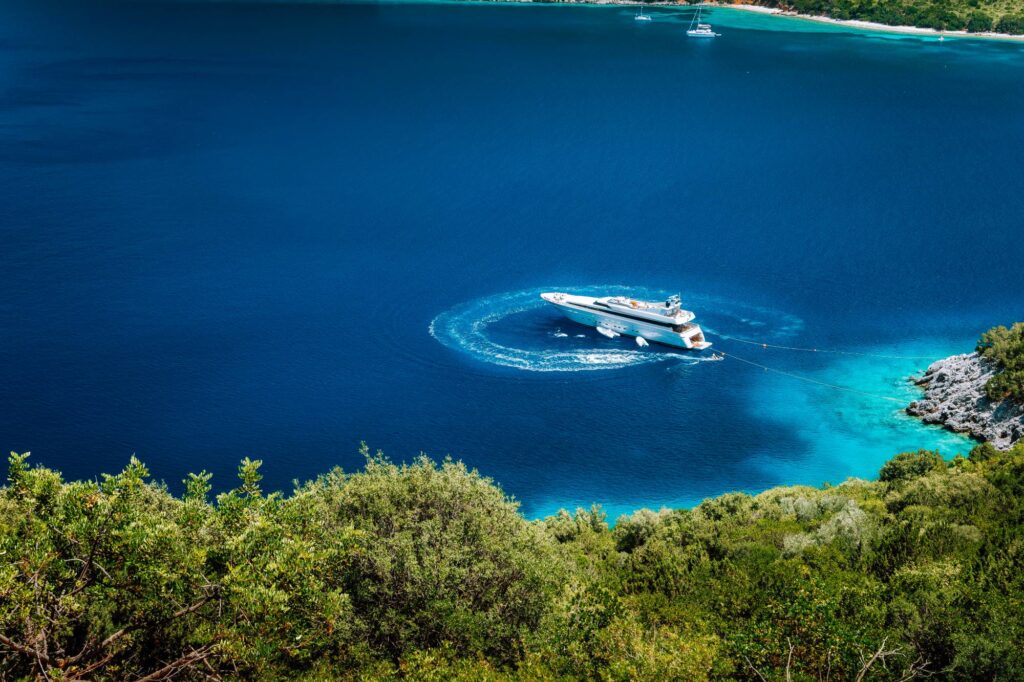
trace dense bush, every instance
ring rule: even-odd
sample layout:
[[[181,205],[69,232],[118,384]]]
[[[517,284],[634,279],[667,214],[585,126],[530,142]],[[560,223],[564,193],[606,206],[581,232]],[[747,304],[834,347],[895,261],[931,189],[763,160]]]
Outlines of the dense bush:
[[[824,488],[792,487],[712,498],[692,510],[639,511],[610,527],[599,507],[530,523],[492,482],[454,462],[399,465],[366,451],[366,469],[350,475],[336,470],[285,495],[262,492],[258,462],[243,460],[238,487],[209,501],[210,477],[190,476],[181,499],[149,480],[145,466],[133,459],[122,473],[94,482],[63,482],[58,474],[12,454],[7,485],[0,496],[0,679],[160,679],[671,680],[1015,680],[1024,678],[1024,609],[1024,444],[1006,453],[984,445],[949,462],[930,452],[903,453],[884,465],[878,482],[855,480]]]
[[[996,24],[996,31],[1002,33],[1017,35],[1024,34],[1024,14],[1015,14],[1013,15],[1006,15],[1000,18]]]
[[[1019,401],[1024,401],[1024,323],[1016,323],[1009,329],[1003,326],[993,328],[983,334],[976,348],[977,352],[995,364],[998,371],[986,384],[985,390],[989,398],[993,400],[1013,399]]]
[[[203,668],[243,677],[279,677],[298,674],[326,663],[347,671],[396,661],[406,653],[443,646],[454,655],[505,663],[521,659],[527,635],[538,626],[549,605],[559,570],[552,541],[489,481],[450,461],[437,466],[423,459],[404,467],[370,456],[363,472],[350,476],[336,470],[284,497],[260,491],[259,462],[242,461],[240,486],[208,503],[209,475],[191,476],[183,500],[147,480],[146,467],[133,459],[124,472],[99,482],[63,483],[54,471],[28,467],[24,456],[11,455],[9,483],[0,496],[0,670],[20,678],[45,671],[50,677],[126,679]]]
[[[970,32],[985,32],[992,31],[994,23],[992,16],[982,11],[975,11],[970,14],[966,28]]]
[[[884,481],[894,481],[907,480],[924,475],[934,470],[943,468],[945,464],[940,453],[922,450],[912,453],[901,453],[893,458],[883,466],[879,474],[879,480]]]

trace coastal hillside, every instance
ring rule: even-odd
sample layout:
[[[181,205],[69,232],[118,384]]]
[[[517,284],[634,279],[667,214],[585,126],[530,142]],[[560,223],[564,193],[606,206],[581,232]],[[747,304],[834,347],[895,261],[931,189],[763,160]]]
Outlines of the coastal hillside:
[[[11,455],[7,483],[0,493],[0,674],[3,679],[120,680],[204,679],[529,680],[1017,680],[1024,675],[1024,444],[1003,452],[986,443],[950,461],[927,451],[899,454],[882,467],[877,481],[850,480],[834,486],[776,488],[755,496],[734,493],[707,500],[692,510],[639,511],[610,525],[599,507],[528,522],[496,484],[454,461],[397,464],[364,448],[365,468],[353,474],[335,470],[286,494],[262,491],[259,461],[241,462],[238,487],[212,498],[209,474],[190,475],[180,498],[171,494],[134,458],[122,472],[91,481],[70,481],[21,455]]]
[[[911,26],[931,28],[939,30],[964,30],[970,32],[995,32],[1007,34],[1024,34],[1024,4],[1016,0],[935,0],[931,1],[909,0],[791,0],[787,2],[776,2],[772,0],[761,0],[753,4],[789,10],[802,14],[825,16],[840,20],[861,20],[896,26]]]

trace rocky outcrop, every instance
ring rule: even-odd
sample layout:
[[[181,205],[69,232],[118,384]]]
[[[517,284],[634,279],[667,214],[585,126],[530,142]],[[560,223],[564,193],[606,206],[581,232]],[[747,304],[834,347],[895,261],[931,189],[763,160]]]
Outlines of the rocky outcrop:
[[[913,381],[924,388],[924,397],[910,404],[906,409],[907,413],[920,418],[927,423],[940,424],[953,431],[968,434],[978,439],[991,442],[997,449],[1007,449],[1024,436],[1024,405],[1010,400],[995,402],[988,399],[984,390],[986,382],[997,370],[994,364],[975,353],[949,357],[931,364],[924,375]]]

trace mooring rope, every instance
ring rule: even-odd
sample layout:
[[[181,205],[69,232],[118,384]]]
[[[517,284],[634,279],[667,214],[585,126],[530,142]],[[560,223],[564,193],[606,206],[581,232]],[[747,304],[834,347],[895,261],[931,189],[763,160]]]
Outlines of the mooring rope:
[[[904,404],[908,401],[898,398],[877,394],[848,387],[829,383],[808,377],[766,366],[761,364],[738,356],[734,354],[719,350],[718,352],[723,356],[728,357],[765,370],[799,380],[823,386],[837,390],[854,393],[882,400]]]
[[[831,349],[795,347],[772,344],[751,340],[738,338],[715,332],[707,332],[720,338],[765,348],[793,351],[836,354],[887,359],[924,360],[935,360],[934,356],[894,355],[869,353]]]

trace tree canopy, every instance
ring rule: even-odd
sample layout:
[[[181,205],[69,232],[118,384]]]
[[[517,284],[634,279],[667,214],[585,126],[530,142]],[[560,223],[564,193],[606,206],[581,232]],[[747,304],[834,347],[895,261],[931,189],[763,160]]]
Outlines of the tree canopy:
[[[1024,402],[1024,323],[1018,322],[1011,327],[997,326],[984,333],[979,341],[976,349],[982,356],[995,364],[998,372],[988,380],[985,387],[986,393],[990,399],[998,401],[1008,399]]]
[[[494,482],[454,461],[397,463],[364,449],[366,467],[352,474],[336,469],[285,494],[262,491],[258,461],[242,460],[237,487],[212,498],[209,474],[190,475],[180,497],[172,496],[134,457],[122,472],[93,481],[64,481],[58,473],[13,453],[0,501],[0,677],[7,679],[101,680],[220,679],[611,680],[964,680],[1021,679],[1024,656],[1024,444],[1004,453],[984,445],[949,461],[931,452],[903,453],[884,465],[878,481],[849,480],[837,486],[776,488],[754,496],[735,493],[713,498],[692,509],[637,511],[610,526],[599,506],[529,522]]]

